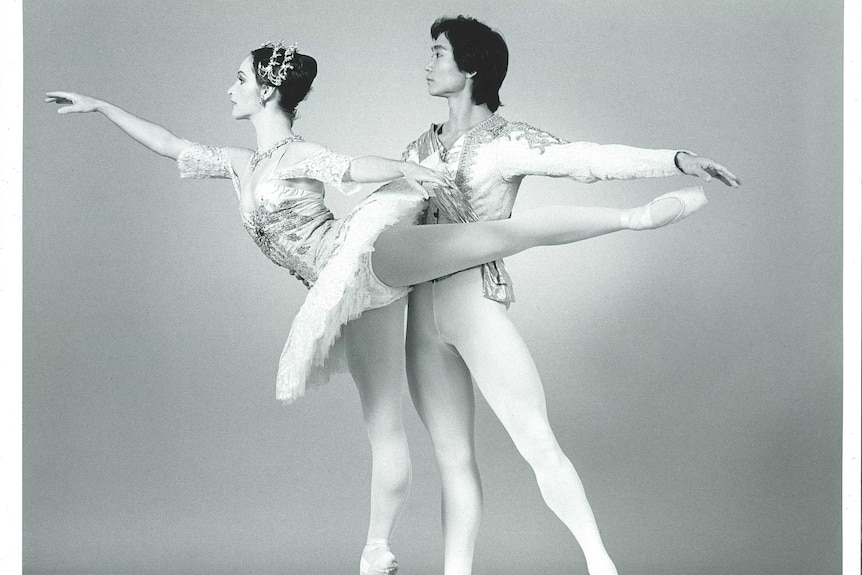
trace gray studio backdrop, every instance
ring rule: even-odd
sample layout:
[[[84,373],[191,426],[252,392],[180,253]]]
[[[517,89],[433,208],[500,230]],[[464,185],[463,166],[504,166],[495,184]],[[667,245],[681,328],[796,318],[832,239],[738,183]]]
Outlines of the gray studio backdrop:
[[[228,181],[180,181],[171,162],[145,151],[98,115],[61,116],[41,99],[45,90],[75,90],[103,97],[195,141],[254,147],[251,125],[231,120],[227,89],[243,56],[263,42],[282,38],[319,59],[320,73],[312,94],[299,108],[298,133],[345,153],[399,156],[403,146],[447,113],[445,102],[427,96],[423,68],[429,56],[428,26],[440,14],[470,13],[503,31],[511,50],[510,71],[502,92],[502,115],[534,124],[567,139],[689,149],[722,161],[745,181],[739,191],[707,183],[710,205],[694,218],[658,232],[618,234],[571,246],[527,252],[509,261],[519,300],[511,309],[544,377],[552,423],[583,479],[610,551],[624,574],[835,574],[840,565],[841,245],[841,3],[710,0],[522,3],[497,1],[412,3],[30,0],[24,3],[24,560],[27,573],[267,573],[322,574],[354,572],[366,526],[370,461],[356,392],[346,375],[287,408],[274,400],[275,369],[289,325],[305,294],[303,286],[260,254],[241,226],[234,193]],[[583,559],[571,536],[542,503],[530,471],[486,406],[479,402],[477,447],[486,488],[486,512],[477,552],[476,575],[552,572],[586,573]],[[405,411],[415,464],[412,495],[393,543],[407,575],[440,573],[439,482],[426,435],[405,394]],[[527,180],[515,210],[551,203],[629,207],[696,180],[679,179],[582,185],[564,180]],[[342,215],[355,200],[332,196],[332,208]]]

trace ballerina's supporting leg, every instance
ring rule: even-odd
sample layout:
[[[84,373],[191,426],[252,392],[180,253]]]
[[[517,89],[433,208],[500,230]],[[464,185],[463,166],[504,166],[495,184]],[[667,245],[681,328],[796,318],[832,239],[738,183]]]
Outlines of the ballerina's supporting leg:
[[[371,505],[367,538],[360,562],[360,572],[364,575],[387,575],[397,572],[397,563],[389,548],[390,539],[409,493],[411,473],[409,453],[406,434],[402,422],[402,392],[405,376],[403,345],[404,308],[406,299],[402,299],[386,307],[367,311],[359,318],[348,323],[344,328],[348,365],[359,392],[366,427],[372,450]]]
[[[557,206],[535,209],[507,220],[461,224],[396,227],[385,230],[378,238],[372,255],[374,271],[380,280],[391,286],[413,285],[521,252],[532,247],[571,243],[626,229],[638,230],[653,229],[674,223],[693,213],[707,202],[702,190],[698,188],[689,188],[661,196],[644,206],[628,209],[567,206]]]

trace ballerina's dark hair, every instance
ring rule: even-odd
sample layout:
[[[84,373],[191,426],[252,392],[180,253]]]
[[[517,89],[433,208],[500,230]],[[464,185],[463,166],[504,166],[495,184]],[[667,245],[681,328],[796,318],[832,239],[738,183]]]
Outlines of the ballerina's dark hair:
[[[317,61],[312,57],[295,51],[295,47],[285,48],[282,44],[275,45],[267,44],[251,52],[253,68],[259,84],[274,86],[279,95],[278,102],[280,107],[293,121],[296,116],[296,106],[307,97],[317,73]],[[282,71],[284,77],[280,81],[262,74],[260,70],[270,65],[270,69],[275,68]]]
[[[431,27],[431,37],[436,40],[443,33],[452,45],[454,60],[462,72],[474,73],[471,98],[476,105],[486,104],[492,112],[497,110],[500,105],[499,90],[506,75],[508,63],[508,49],[502,35],[485,24],[473,18],[462,16],[455,18],[442,17],[436,20]]]

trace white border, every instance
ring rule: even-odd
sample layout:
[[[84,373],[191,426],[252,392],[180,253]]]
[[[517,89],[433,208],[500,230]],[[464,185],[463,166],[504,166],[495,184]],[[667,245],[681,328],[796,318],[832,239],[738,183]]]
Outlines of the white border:
[[[0,60],[3,72],[0,76],[0,91],[3,95],[0,147],[3,168],[0,172],[0,282],[0,382],[2,386],[2,406],[0,410],[0,433],[2,437],[0,451],[2,501],[0,512],[0,571],[7,573],[21,572],[22,564],[22,295],[22,223],[23,94],[23,13],[21,0],[6,0],[0,8],[0,30],[3,40],[3,48]]]
[[[1,58],[4,72],[0,76],[0,91],[3,95],[0,152],[4,168],[0,173],[0,299],[0,323],[3,337],[0,341],[0,383],[3,391],[0,460],[3,498],[0,512],[0,571],[7,573],[21,572],[22,564],[22,390],[21,386],[22,352],[21,338],[22,316],[22,223],[23,13],[21,0],[6,0],[0,4],[0,30],[4,43]],[[862,302],[862,259],[860,255],[860,218],[862,214],[862,174],[860,164],[862,113],[862,77],[860,73],[862,5],[858,0],[846,0],[844,7],[844,227],[844,380],[843,413],[844,422],[842,519],[843,527],[843,571],[844,575],[860,573],[860,543],[862,539],[860,485],[862,470],[860,463],[860,407],[862,401],[860,390],[860,365]]]
[[[862,261],[860,257],[860,217],[862,213],[862,173],[860,165],[862,114],[862,89],[860,27],[862,20],[862,4],[857,0],[846,0],[844,16],[844,203],[844,263],[843,276],[844,298],[844,379],[843,412],[844,431],[843,440],[843,486],[842,509],[843,541],[843,574],[860,574],[860,542],[862,538],[860,504],[860,482],[862,475],[860,464],[860,407],[862,400],[860,393],[860,342],[860,324],[862,300]]]

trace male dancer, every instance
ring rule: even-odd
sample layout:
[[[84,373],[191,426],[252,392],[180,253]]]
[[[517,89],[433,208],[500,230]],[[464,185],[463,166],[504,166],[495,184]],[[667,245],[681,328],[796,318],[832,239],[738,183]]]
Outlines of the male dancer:
[[[416,286],[409,299],[407,345],[408,379],[415,406],[431,437],[441,477],[445,575],[470,575],[482,503],[482,492],[473,443],[474,405],[472,378],[535,473],[543,499],[574,535],[582,548],[591,575],[615,575],[617,571],[605,549],[580,480],[572,464],[559,447],[548,422],[543,388],[532,358],[505,310],[514,299],[512,284],[501,260]],[[432,26],[432,59],[426,67],[429,94],[448,99],[449,121],[432,127],[409,146],[402,158],[450,172],[458,188],[454,191],[438,190],[426,214],[425,224],[508,219],[522,178],[527,175],[565,176],[581,182],[690,174],[736,187],[739,180],[722,166],[708,159],[673,150],[647,150],[624,146],[570,143],[526,124],[507,121],[495,113],[500,103],[498,91],[507,72],[508,50],[501,35],[473,18],[438,19]]]

